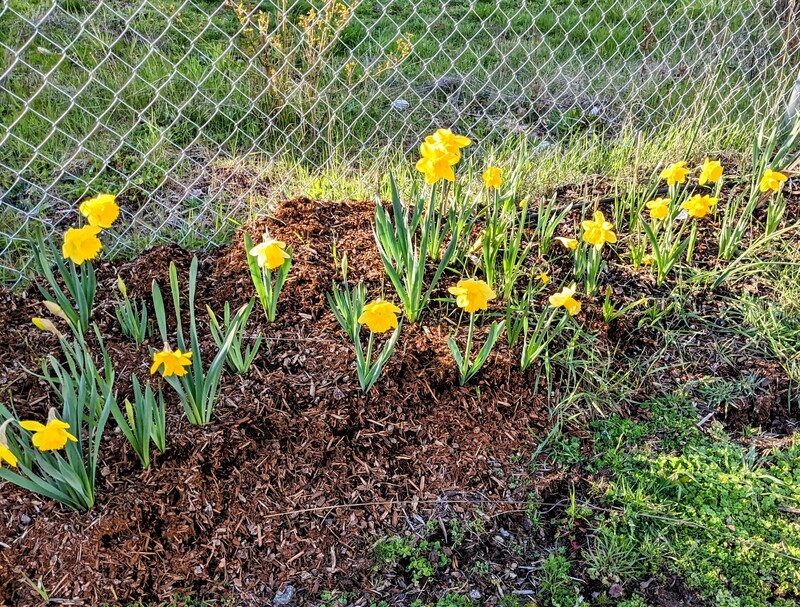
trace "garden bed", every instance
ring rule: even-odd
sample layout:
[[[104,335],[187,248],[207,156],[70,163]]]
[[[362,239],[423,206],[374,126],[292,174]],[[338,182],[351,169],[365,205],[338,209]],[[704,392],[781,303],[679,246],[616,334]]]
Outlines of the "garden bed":
[[[350,282],[364,281],[369,296],[393,295],[373,240],[373,202],[326,202],[301,198],[282,203],[272,217],[245,227],[254,238],[264,231],[294,247],[294,260],[274,323],[266,323],[256,309],[249,326],[264,333],[267,343],[246,375],[226,374],[212,423],[205,427],[189,426],[175,394],[168,388],[167,451],[144,471],[112,422],[102,445],[97,507],[82,515],[5,483],[0,494],[0,599],[11,605],[38,604],[38,595],[22,581],[26,577],[68,605],[164,600],[178,594],[204,599],[231,598],[236,605],[270,605],[276,592],[295,587],[294,604],[318,604],[321,591],[338,591],[403,605],[426,593],[401,573],[376,575],[374,545],[383,538],[434,523],[430,531],[438,537],[448,564],[436,573],[443,585],[498,602],[490,582],[475,582],[461,564],[479,558],[504,563],[504,588],[534,592],[525,573],[533,553],[554,543],[553,527],[532,527],[527,511],[533,501],[550,517],[563,510],[571,487],[585,488],[586,474],[580,465],[530,467],[530,459],[553,429],[553,411],[565,394],[547,393],[534,368],[520,372],[518,356],[502,337],[482,371],[463,388],[446,342],[460,320],[447,290],[461,277],[446,273],[434,292],[431,308],[421,323],[404,325],[398,346],[375,389],[364,396],[355,377],[353,349],[324,299],[339,271],[331,252],[348,256]],[[563,436],[577,438],[584,452],[590,444],[585,421],[615,413],[638,421],[650,415],[635,405],[655,393],[673,393],[707,375],[729,379],[754,373],[761,389],[728,408],[706,409],[734,429],[757,425],[780,437],[796,431],[797,413],[786,409],[789,378],[776,361],[753,355],[745,337],[723,332],[725,299],[699,287],[683,301],[692,314],[681,319],[693,332],[693,338],[665,353],[657,330],[637,322],[645,312],[635,309],[607,324],[602,313],[603,295],[584,300],[578,321],[623,368],[638,360],[663,365],[664,371],[633,384],[615,408],[601,403],[564,423]],[[96,263],[99,285],[95,316],[114,362],[120,396],[130,393],[130,373],[148,377],[155,337],[138,348],[121,334],[113,309],[117,275],[126,281],[131,298],[149,300],[152,280],[168,285],[168,265],[175,261],[183,281],[193,254],[174,246],[151,249],[134,261]],[[21,416],[43,417],[53,403],[46,384],[31,374],[45,354],[58,352],[58,339],[31,326],[29,318],[41,314],[40,296],[32,289],[21,293],[3,293],[0,320],[6,338],[0,346],[0,401],[13,403]],[[239,237],[233,246],[201,254],[197,310],[243,305],[255,294]],[[642,298],[668,302],[675,283],[657,286],[648,267],[634,268],[611,252],[602,283],[612,285],[617,308]],[[548,260],[529,258],[532,273],[546,264],[553,286],[563,283],[572,271],[572,260],[559,249]],[[675,605],[675,595],[691,595],[672,577],[643,590],[654,604]],[[481,532],[454,548],[450,520],[483,522]],[[559,191],[559,199],[571,202],[589,192],[593,200],[608,193],[603,185]],[[716,250],[703,245],[702,232],[693,265],[716,268]],[[798,219],[797,193],[789,183],[786,222]],[[725,351],[735,351],[741,339],[743,358],[731,359],[720,352],[724,333]],[[579,531],[572,542],[576,562],[585,539]],[[564,225],[578,224],[581,210],[577,206]],[[503,315],[502,303],[493,302],[488,312]],[[700,319],[719,318],[720,332]],[[750,292],[757,295],[762,285],[753,279]]]

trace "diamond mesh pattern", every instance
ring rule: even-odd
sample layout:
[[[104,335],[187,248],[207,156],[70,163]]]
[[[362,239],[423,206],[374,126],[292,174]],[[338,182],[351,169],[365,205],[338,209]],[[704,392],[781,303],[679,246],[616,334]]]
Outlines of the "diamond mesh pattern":
[[[177,241],[185,246],[208,246],[225,241],[238,221],[283,195],[297,173],[336,180],[342,168],[373,163],[392,151],[412,149],[422,133],[442,125],[454,126],[486,148],[511,133],[552,140],[570,129],[599,125],[611,130],[628,121],[647,129],[690,113],[708,93],[713,96],[707,120],[755,124],[761,110],[794,81],[799,45],[795,0],[764,1],[704,0],[350,0],[267,0],[259,5],[211,0],[3,0],[0,21],[0,281],[13,285],[25,276],[30,236],[36,228],[53,235],[75,221],[75,204],[82,198],[104,190],[121,194],[123,220],[103,237],[110,252],[132,253],[159,242]],[[708,87],[719,72],[719,87]]]

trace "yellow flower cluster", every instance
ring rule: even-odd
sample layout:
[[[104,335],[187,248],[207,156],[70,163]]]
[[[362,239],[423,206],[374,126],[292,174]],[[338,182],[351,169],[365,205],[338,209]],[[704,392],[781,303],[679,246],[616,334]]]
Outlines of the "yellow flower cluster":
[[[443,179],[453,182],[455,178],[453,166],[459,162],[461,158],[460,150],[470,145],[471,141],[469,138],[455,134],[449,129],[438,129],[433,135],[427,136],[420,146],[420,158],[416,165],[417,170],[424,174],[427,185],[432,185]]]
[[[89,224],[75,228],[69,228],[64,235],[64,241],[62,247],[62,252],[64,259],[69,259],[78,265],[95,258],[100,252],[102,245],[98,236],[103,229],[110,228],[119,216],[120,211],[114,195],[108,194],[100,194],[96,197],[83,201],[79,206],[79,211],[87,220]]]

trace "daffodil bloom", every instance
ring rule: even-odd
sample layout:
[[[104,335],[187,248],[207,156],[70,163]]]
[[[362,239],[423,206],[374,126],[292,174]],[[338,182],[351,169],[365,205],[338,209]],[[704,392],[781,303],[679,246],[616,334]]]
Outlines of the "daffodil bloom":
[[[0,468],[4,462],[10,466],[15,467],[17,466],[17,458],[8,446],[6,435],[6,429],[12,420],[8,418],[0,427]]]
[[[181,377],[187,374],[187,367],[191,365],[192,352],[183,352],[179,349],[172,351],[165,342],[163,351],[154,353],[152,366],[150,371],[153,375],[163,364],[162,377],[176,376]]]
[[[440,146],[449,154],[454,156],[457,163],[460,159],[460,150],[465,147],[469,146],[472,142],[469,138],[454,133],[449,129],[442,129],[440,128],[432,135],[427,136],[424,142],[434,146]]]
[[[455,174],[452,167],[459,161],[460,155],[449,152],[443,145],[430,143],[426,141],[420,147],[421,157],[416,164],[416,168],[425,175],[426,183],[431,186],[441,179],[453,182],[455,178]]]
[[[0,467],[2,467],[2,463],[4,462],[13,467],[17,467],[17,459],[16,457],[7,446],[0,444]]]
[[[502,178],[503,170],[497,167],[490,166],[485,169],[482,178],[487,189],[499,189],[502,184]]]
[[[668,186],[671,186],[677,183],[685,183],[687,174],[691,171],[686,166],[686,161],[681,161],[676,163],[675,163],[664,169],[660,175],[661,178],[666,180]]]
[[[49,419],[46,425],[36,421],[21,421],[20,426],[24,429],[33,432],[32,441],[33,445],[41,451],[60,450],[66,445],[67,441],[77,442],[77,438],[66,430],[71,429],[69,424],[53,417]]]
[[[37,328],[43,331],[49,332],[55,335],[60,338],[62,337],[62,334],[52,322],[48,319],[37,317],[32,317],[32,322]]]
[[[574,316],[580,312],[581,307],[581,303],[577,300],[574,297],[576,290],[576,284],[574,283],[569,287],[564,287],[560,293],[553,294],[549,298],[550,305],[556,308],[563,306],[569,314],[570,316]]]
[[[285,251],[286,243],[273,239],[265,235],[264,240],[249,251],[250,255],[257,258],[258,267],[266,267],[271,270],[273,270],[281,266],[291,256]]]
[[[68,320],[68,318],[60,306],[54,302],[49,301],[45,300],[43,304],[52,315],[56,317],[64,320]]]
[[[62,251],[64,259],[71,259],[76,265],[80,265],[86,261],[94,259],[98,254],[102,246],[101,242],[97,236],[102,229],[98,226],[87,225],[80,228],[72,228],[68,229],[64,236],[64,242],[62,247]]]
[[[672,199],[659,197],[648,202],[644,205],[649,209],[651,218],[661,220],[665,219],[669,214],[669,206]]]
[[[711,162],[707,157],[700,168],[700,174],[698,180],[699,185],[704,185],[707,183],[716,183],[721,177],[723,173],[723,168],[720,162],[715,160]]]
[[[787,181],[787,177],[782,173],[767,168],[760,182],[759,189],[762,193],[771,190],[778,193],[782,187],[783,182]]]
[[[555,237],[555,239],[563,245],[566,249],[571,250],[575,250],[578,244],[578,240],[573,238]]]
[[[645,254],[642,258],[641,263],[646,266],[650,266],[652,264],[653,260],[653,256],[650,254]]]
[[[84,201],[79,205],[79,210],[82,215],[87,218],[90,225],[102,228],[110,228],[119,216],[120,210],[115,201],[115,196],[110,194],[100,194],[95,197]]]
[[[600,249],[606,242],[611,243],[616,243],[617,239],[613,225],[607,221],[601,211],[595,211],[593,220],[586,220],[581,223],[584,230],[583,240],[597,249]]]
[[[542,272],[538,277],[539,280],[545,285],[549,283],[550,282],[550,278],[548,274],[546,272]]]
[[[696,194],[680,206],[691,216],[697,218],[703,218],[711,211],[711,207],[717,204],[718,199],[707,195],[702,196],[698,194]]]
[[[366,324],[370,331],[374,333],[382,333],[398,327],[398,322],[397,315],[401,312],[400,308],[395,305],[391,302],[379,299],[365,305],[361,314],[358,319],[358,324]]]
[[[485,310],[488,306],[488,302],[496,297],[496,293],[491,289],[485,281],[472,279],[466,279],[458,282],[455,287],[449,287],[447,291],[456,296],[456,304],[467,312],[471,314],[479,310]]]

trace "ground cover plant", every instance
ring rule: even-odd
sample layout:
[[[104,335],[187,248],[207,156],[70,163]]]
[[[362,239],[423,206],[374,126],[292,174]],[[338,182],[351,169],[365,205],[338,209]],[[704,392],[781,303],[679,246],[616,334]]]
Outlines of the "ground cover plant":
[[[350,605],[795,605],[800,597],[799,460],[797,418],[800,189],[792,178],[800,126],[765,121],[753,138],[750,158],[735,161],[694,150],[695,131],[681,157],[631,168],[625,181],[602,178],[527,196],[535,155],[469,157],[474,141],[443,127],[422,138],[414,162],[385,174],[377,200],[331,202],[305,197],[283,201],[274,211],[241,227],[230,246],[197,253],[171,245],[152,248],[133,261],[108,261],[102,257],[109,233],[124,227],[116,195],[101,192],[78,202],[59,242],[35,242],[38,278],[25,292],[3,291],[2,322],[9,336],[0,348],[0,451],[3,513],[0,597],[13,605],[79,599],[93,604],[190,603]]]

